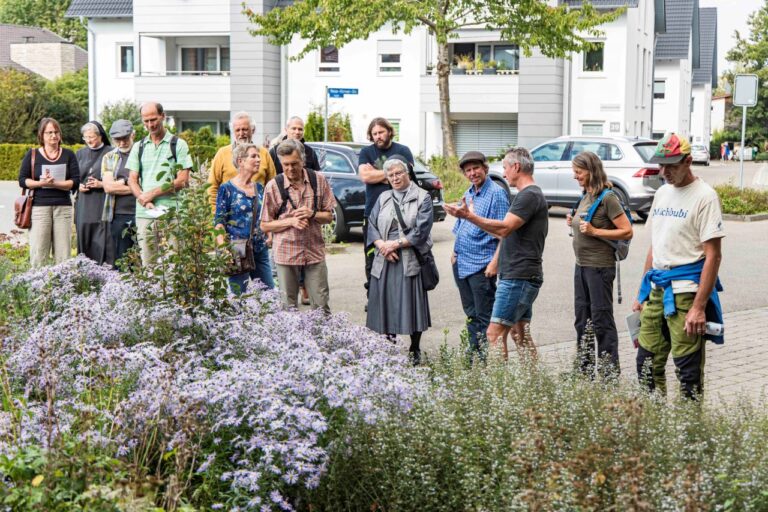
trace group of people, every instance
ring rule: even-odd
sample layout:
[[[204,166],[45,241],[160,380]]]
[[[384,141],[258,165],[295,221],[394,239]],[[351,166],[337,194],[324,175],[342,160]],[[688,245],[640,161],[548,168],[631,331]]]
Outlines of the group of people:
[[[648,389],[666,393],[665,365],[671,352],[684,398],[696,399],[703,393],[704,340],[723,343],[722,332],[707,332],[707,323],[723,324],[718,292],[722,290],[718,277],[724,233],[719,199],[715,191],[692,173],[691,146],[687,139],[671,132],[660,141],[650,162],[659,164],[665,184],[656,192],[650,213],[651,237],[641,284],[632,310],[641,314],[636,365],[639,382]],[[480,152],[468,152],[458,163],[471,184],[458,205],[445,205],[446,212],[458,218],[453,230],[456,237],[452,259],[454,276],[467,319],[470,347],[480,351],[484,342],[501,343],[506,358],[508,335],[511,331],[519,353],[536,357],[536,348],[528,330],[533,305],[543,281],[542,257],[548,226],[547,203],[540,188],[535,183],[531,156],[524,148],[509,149],[503,160],[505,178],[518,191],[509,205],[505,192],[488,178],[488,162]],[[573,176],[584,193],[565,219],[572,235],[575,258],[574,283],[574,307],[577,344],[577,368],[587,376],[609,378],[619,375],[618,335],[613,312],[613,287],[617,265],[617,242],[633,238],[631,219],[608,179],[598,156],[586,151],[572,159]],[[589,324],[593,329],[595,346],[585,332]]]
[[[29,242],[32,267],[42,266],[52,254],[57,264],[70,256],[71,224],[75,220],[78,253],[113,266],[138,241],[143,265],[153,264],[159,252],[157,219],[175,202],[175,194],[187,185],[192,164],[187,143],[166,130],[162,105],[148,102],[140,110],[148,135],[138,143],[129,120],[114,121],[108,133],[94,120],[81,127],[86,146],[75,154],[61,146],[61,129],[53,118],[43,118],[38,129],[39,147],[24,155],[19,174],[20,186],[35,191]],[[285,134],[268,149],[252,142],[256,127],[249,114],[240,111],[231,119],[232,144],[220,149],[210,164],[208,191],[221,246],[247,240],[254,264],[247,270],[228,276],[234,293],[243,293],[253,280],[274,289],[276,274],[282,300],[295,308],[299,300],[330,313],[328,276],[322,225],[332,222],[336,200],[312,148],[303,142],[303,120],[294,116],[286,122]],[[722,321],[717,274],[721,260],[720,241],[724,235],[719,200],[714,190],[692,174],[691,146],[685,138],[669,133],[659,144],[651,161],[659,164],[666,183],[657,192],[649,215],[653,240],[646,259],[644,277],[633,310],[642,311],[637,364],[639,379],[649,389],[665,390],[664,366],[671,352],[685,396],[696,397],[702,393],[705,338],[722,343],[722,337],[706,335],[706,321]],[[543,254],[549,226],[548,203],[534,176],[534,161],[526,148],[509,149],[502,160],[506,181],[518,192],[512,197],[489,177],[488,159],[477,150],[465,153],[458,164],[469,185],[460,202],[443,206],[456,219],[451,266],[467,321],[470,351],[483,355],[486,345],[500,343],[506,358],[510,332],[518,353],[535,358],[538,352],[529,330],[535,300],[543,284]],[[371,120],[366,134],[371,143],[359,153],[359,173],[366,186],[364,240],[368,327],[394,341],[397,335],[409,335],[413,363],[421,361],[421,334],[431,326],[429,295],[423,272],[431,259],[433,210],[431,194],[416,183],[410,148],[394,141],[394,128],[384,117]],[[605,376],[619,374],[618,336],[613,311],[613,285],[616,274],[616,241],[632,239],[632,223],[607,177],[599,157],[586,151],[573,158],[573,173],[584,193],[565,220],[573,235],[575,324],[579,370],[591,376],[599,362]],[[588,324],[594,333],[596,348],[586,345]],[[73,209],[71,195],[77,193]]]

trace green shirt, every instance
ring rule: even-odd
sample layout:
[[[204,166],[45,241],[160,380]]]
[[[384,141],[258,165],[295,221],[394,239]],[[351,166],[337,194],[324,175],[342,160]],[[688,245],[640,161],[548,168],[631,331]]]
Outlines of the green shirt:
[[[149,138],[145,144],[141,160],[142,168],[139,182],[143,191],[149,191],[167,184],[172,185],[173,179],[171,168],[173,160],[170,144],[173,134],[166,130],[165,136],[157,146]],[[177,151],[177,162],[181,165],[181,169],[189,169],[193,166],[187,143],[179,137],[176,147]],[[138,153],[141,141],[132,147],[126,166],[131,171],[139,172],[139,164]],[[169,207],[175,206],[175,193],[170,193],[157,198],[152,202],[156,207],[162,205]],[[151,218],[146,213],[146,209],[137,202],[136,207],[136,218]],[[161,173],[165,174],[159,177]]]

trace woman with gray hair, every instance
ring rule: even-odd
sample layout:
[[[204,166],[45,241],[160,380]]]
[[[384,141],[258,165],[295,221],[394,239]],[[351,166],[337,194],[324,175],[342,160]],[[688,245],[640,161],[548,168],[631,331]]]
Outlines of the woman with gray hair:
[[[410,180],[407,163],[396,155],[385,162],[383,168],[392,189],[382,193],[373,208],[368,220],[368,239],[375,247],[376,253],[372,267],[367,318],[367,327],[374,331],[384,334],[393,341],[396,334],[407,334],[411,337],[410,351],[414,364],[419,364],[421,355],[420,346],[421,333],[431,326],[428,295],[421,278],[421,267],[415,250],[424,255],[432,248],[431,231],[433,220],[433,209],[430,195]]]
[[[253,178],[259,170],[261,155],[260,147],[251,143],[242,143],[233,148],[232,161],[239,174],[220,186],[217,195],[215,218],[216,228],[225,231],[229,241],[251,239],[252,254],[255,265],[254,269],[229,276],[230,286],[234,293],[239,294],[247,290],[249,280],[259,280],[268,288],[274,288],[274,284],[265,237],[259,227],[258,220],[260,216],[262,202],[261,195],[263,190],[260,183],[253,182]],[[224,235],[219,235],[218,243],[223,246],[226,242]]]
[[[102,216],[105,198],[102,180],[102,158],[113,149],[110,145],[106,132],[102,125],[96,121],[91,121],[82,126],[81,131],[86,146],[76,152],[80,173],[80,179],[75,210],[75,220],[77,239],[77,254],[83,254],[100,264],[114,260],[111,238],[108,234],[107,224],[102,221]]]

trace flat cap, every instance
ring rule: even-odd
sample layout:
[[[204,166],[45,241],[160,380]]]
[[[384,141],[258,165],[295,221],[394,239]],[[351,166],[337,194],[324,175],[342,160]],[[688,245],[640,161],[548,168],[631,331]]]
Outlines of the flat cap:
[[[469,151],[463,155],[459,162],[459,165],[462,170],[464,165],[470,162],[478,162],[486,166],[488,165],[487,159],[485,155],[478,151]]]
[[[126,137],[132,134],[134,130],[132,123],[130,121],[123,119],[118,119],[111,125],[109,133],[112,138],[121,138]]]

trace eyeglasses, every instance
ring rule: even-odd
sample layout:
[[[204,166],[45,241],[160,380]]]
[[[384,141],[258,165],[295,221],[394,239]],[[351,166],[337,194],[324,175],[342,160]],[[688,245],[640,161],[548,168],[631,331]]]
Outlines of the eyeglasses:
[[[403,171],[395,171],[397,172],[392,172],[387,174],[387,177],[391,179],[403,177],[406,173]]]
[[[57,135],[61,132],[57,131],[46,131],[45,130],[44,135],[48,136],[53,135]]]

